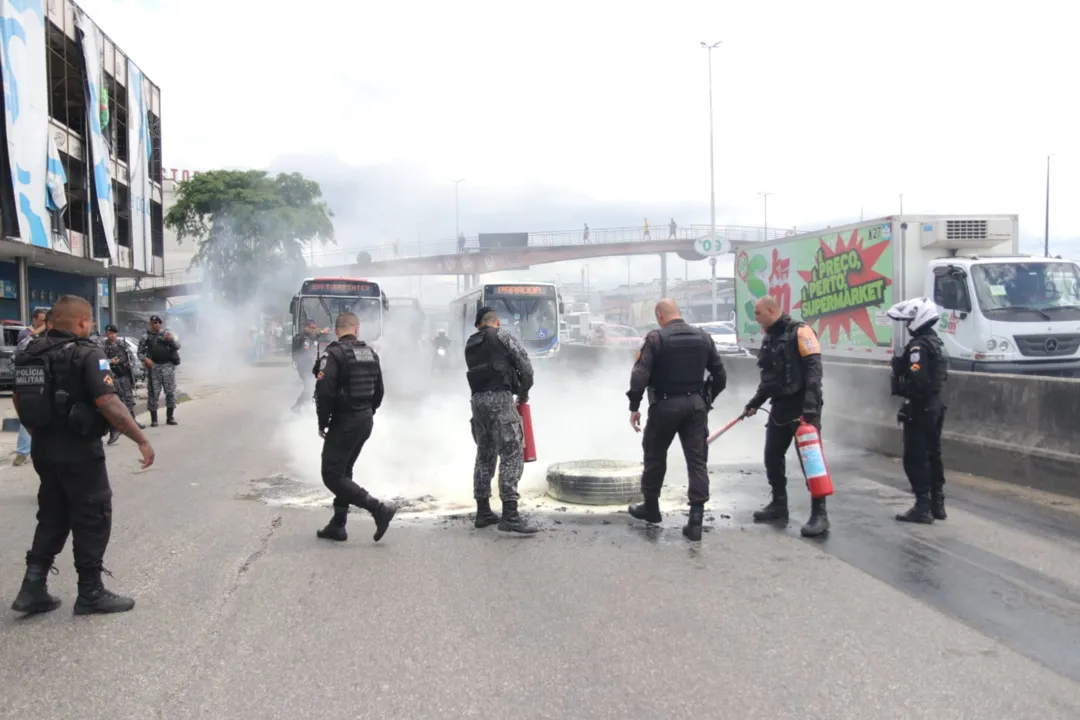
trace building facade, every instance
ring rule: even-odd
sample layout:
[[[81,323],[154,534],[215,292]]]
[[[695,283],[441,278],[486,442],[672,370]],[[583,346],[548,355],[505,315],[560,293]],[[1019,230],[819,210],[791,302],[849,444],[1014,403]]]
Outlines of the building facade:
[[[164,274],[162,159],[160,90],[139,68],[72,0],[30,0],[0,3],[0,19],[4,24],[1,58],[4,114],[0,147],[0,319],[25,321],[35,307],[48,306],[62,293],[87,297],[99,311],[98,323],[109,323],[117,278],[142,278]]]

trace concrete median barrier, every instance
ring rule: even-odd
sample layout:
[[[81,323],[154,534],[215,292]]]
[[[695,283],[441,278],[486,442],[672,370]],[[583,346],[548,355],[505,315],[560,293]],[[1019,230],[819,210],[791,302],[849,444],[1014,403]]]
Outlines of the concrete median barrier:
[[[947,468],[1059,494],[1080,497],[1080,435],[1076,419],[1080,401],[1080,381],[1059,378],[956,372],[951,373],[945,397],[947,408],[943,444],[944,460]],[[825,378],[824,441],[894,456],[902,456],[902,431],[895,417],[902,400],[889,395],[889,369],[883,366],[826,362]],[[566,364],[586,369],[612,363],[629,369],[635,350],[569,344],[563,348]],[[758,376],[755,357],[724,357],[730,386],[756,384]]]
[[[1080,435],[1075,427],[1076,408],[1080,407],[1080,381],[1056,378],[957,372],[950,374],[944,401],[947,406],[943,443],[943,454],[946,468],[1080,498]],[[860,364],[826,363],[823,438],[848,446],[895,456],[902,456],[902,431],[895,417],[902,400],[889,395],[889,371],[887,367]],[[733,378],[754,378],[757,372],[753,359],[738,358],[724,362]]]

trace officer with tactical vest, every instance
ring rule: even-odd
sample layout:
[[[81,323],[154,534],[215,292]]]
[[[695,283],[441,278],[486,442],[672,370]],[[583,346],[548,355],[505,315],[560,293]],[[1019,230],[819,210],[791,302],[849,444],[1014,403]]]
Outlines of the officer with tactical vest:
[[[674,437],[678,435],[684,452],[689,478],[689,520],[681,532],[692,541],[701,541],[705,502],[709,500],[708,453],[708,414],[714,399],[726,388],[726,373],[711,336],[704,331],[685,323],[676,301],[662,298],[655,307],[655,318],[661,328],[648,333],[631,372],[630,389],[626,394],[630,402],[630,423],[635,432],[641,432],[639,406],[647,389],[649,394],[648,416],[643,437],[644,463],[641,486],[644,503],[628,507],[631,517],[651,523],[662,523],[659,500],[667,468],[667,455]]]
[[[376,525],[375,542],[382,538],[397,510],[395,506],[380,502],[353,481],[353,468],[363,447],[373,431],[373,416],[381,405],[384,394],[383,378],[379,358],[374,349],[358,338],[360,321],[354,313],[342,313],[336,318],[335,331],[338,339],[327,346],[316,367],[315,399],[319,433],[324,440],[321,471],[324,484],[334,495],[334,514],[327,526],[316,533],[319,538],[341,541],[347,540],[346,522],[350,504],[370,511]]]
[[[53,308],[53,328],[34,340],[14,359],[16,382],[14,400],[20,421],[33,436],[32,461],[39,478],[37,527],[27,558],[27,571],[12,609],[25,614],[54,611],[62,602],[47,591],[47,576],[57,555],[63,550],[69,534],[73,535],[73,550],[78,579],[78,596],[73,610],[78,615],[125,612],[133,608],[134,600],[111,593],[102,583],[103,557],[111,535],[112,499],[102,438],[110,424],[138,444],[144,469],[153,464],[155,452],[115,392],[115,382],[103,351],[89,337],[92,309],[88,302],[78,296],[64,295]]]
[[[147,367],[147,406],[151,416],[151,427],[158,427],[158,406],[160,394],[164,390],[167,414],[166,425],[177,425],[174,415],[176,404],[176,390],[175,369],[180,363],[180,343],[170,330],[162,328],[162,317],[153,314],[149,319],[150,327],[140,342],[138,349],[139,360]]]
[[[522,422],[516,405],[526,403],[534,380],[533,369],[526,350],[513,334],[501,328],[500,319],[493,308],[484,306],[477,311],[474,325],[478,330],[466,342],[464,353],[471,396],[471,431],[477,447],[473,480],[477,511],[473,526],[480,529],[497,523],[499,531],[530,535],[537,533],[537,528],[520,516],[518,509],[519,494],[517,488],[524,469],[524,444]],[[490,509],[491,486],[498,459],[499,491],[502,508],[501,517]]]
[[[755,316],[758,323],[766,330],[758,356],[760,382],[757,392],[745,408],[744,416],[752,416],[768,399],[771,403],[770,417],[767,422],[764,457],[767,478],[772,491],[772,500],[765,508],[752,514],[755,522],[787,522],[789,515],[785,456],[792,443],[800,418],[821,431],[822,391],[822,363],[818,338],[811,328],[783,313],[773,297],[764,297],[755,303]],[[810,519],[800,530],[804,537],[817,537],[827,532],[830,526],[827,514],[825,497],[812,500]]]
[[[940,320],[938,306],[926,297],[897,303],[887,313],[890,318],[906,325],[911,337],[903,352],[892,360],[892,394],[906,399],[897,416],[903,427],[903,466],[916,498],[915,505],[906,512],[896,516],[897,521],[927,524],[946,519],[943,490],[945,481],[941,449],[942,433],[946,408],[941,398],[948,377],[948,361],[943,342],[933,328]]]
[[[135,410],[133,360],[127,344],[118,337],[118,328],[110,323],[106,328],[106,334],[103,350],[110,363],[110,369],[113,374],[117,394],[134,418]],[[118,440],[121,434],[117,428],[111,428],[108,444],[112,445]],[[140,429],[144,429],[144,425],[135,421]]]

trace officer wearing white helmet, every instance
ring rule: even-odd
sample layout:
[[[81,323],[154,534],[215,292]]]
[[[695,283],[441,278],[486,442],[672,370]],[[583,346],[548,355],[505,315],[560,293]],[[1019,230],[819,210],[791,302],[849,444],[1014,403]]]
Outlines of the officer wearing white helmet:
[[[904,448],[903,466],[916,498],[915,505],[906,512],[896,516],[897,521],[927,524],[946,519],[943,489],[945,481],[941,450],[941,442],[945,411],[941,396],[947,380],[948,362],[943,342],[933,328],[940,320],[940,309],[929,298],[917,298],[896,304],[887,312],[890,318],[905,324],[911,336],[902,354],[893,358],[892,393],[906,399],[898,414],[898,420],[902,423]]]

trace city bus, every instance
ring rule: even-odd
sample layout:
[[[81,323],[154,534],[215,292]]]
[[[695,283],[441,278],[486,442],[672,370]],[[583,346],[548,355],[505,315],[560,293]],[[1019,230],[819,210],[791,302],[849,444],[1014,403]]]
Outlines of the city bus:
[[[384,314],[388,307],[388,302],[385,294],[378,283],[366,279],[331,277],[317,277],[304,279],[299,293],[291,299],[290,312],[295,332],[301,332],[308,320],[313,320],[320,329],[330,329],[330,336],[319,336],[318,343],[320,347],[334,340],[333,331],[337,315],[343,312],[354,312],[360,320],[360,338],[371,344],[382,336],[384,328]]]
[[[518,337],[531,358],[555,358],[560,350],[560,322],[563,306],[560,294],[555,284],[540,282],[508,282],[481,285],[458,296],[450,305],[450,336],[455,348],[463,350],[466,339],[476,332],[474,325],[476,313],[483,306],[493,307],[500,319],[501,326]]]

